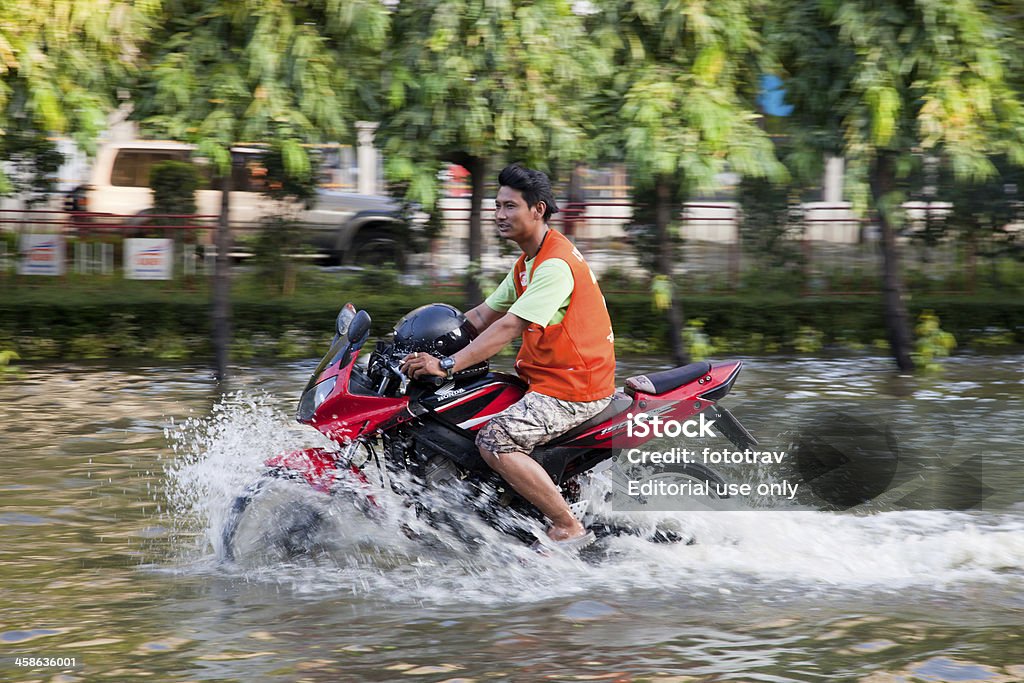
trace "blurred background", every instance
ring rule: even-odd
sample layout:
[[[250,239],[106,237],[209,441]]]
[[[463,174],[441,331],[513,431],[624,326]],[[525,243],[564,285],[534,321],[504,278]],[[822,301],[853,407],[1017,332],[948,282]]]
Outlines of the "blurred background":
[[[954,4],[737,0],[721,3],[550,2],[493,4],[469,2],[84,2],[7,2],[2,32],[0,270],[0,346],[25,358],[139,355],[216,357],[221,375],[232,344],[236,355],[270,351],[255,335],[297,327],[319,344],[324,320],[348,297],[370,296],[384,322],[394,320],[409,304],[441,299],[472,306],[503,276],[516,254],[491,228],[496,172],[513,161],[541,168],[552,177],[561,210],[551,225],[573,238],[602,279],[623,348],[670,354],[677,363],[706,353],[837,347],[885,349],[905,372],[953,349],[1019,345],[1023,282],[1019,177],[1024,151],[1020,64],[1024,22],[1015,3],[973,1]],[[121,332],[118,343],[98,338],[96,326]],[[183,306],[193,328],[178,330]]]

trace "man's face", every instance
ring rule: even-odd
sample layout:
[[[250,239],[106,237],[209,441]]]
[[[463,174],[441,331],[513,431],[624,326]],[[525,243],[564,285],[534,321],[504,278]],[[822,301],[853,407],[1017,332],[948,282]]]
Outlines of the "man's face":
[[[520,191],[506,186],[501,186],[496,198],[495,213],[495,222],[500,236],[504,238],[519,242],[529,237],[543,226],[543,214],[545,207],[544,202],[538,202],[532,207],[528,207]]]

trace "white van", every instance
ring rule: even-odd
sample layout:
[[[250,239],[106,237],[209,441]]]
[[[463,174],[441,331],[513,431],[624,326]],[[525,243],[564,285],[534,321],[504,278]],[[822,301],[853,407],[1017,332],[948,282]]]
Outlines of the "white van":
[[[91,212],[108,213],[122,215],[137,215],[151,210],[154,198],[148,182],[153,165],[167,161],[189,161],[195,148],[184,143],[165,141],[135,141],[105,145],[100,148],[91,170],[89,183],[85,189],[86,209]],[[236,150],[253,159],[235,168],[232,179],[234,189],[231,198],[231,221],[255,221],[270,208],[269,201],[261,196],[251,181],[253,168],[259,163],[257,150]],[[218,215],[220,208],[220,192],[210,188],[207,181],[197,193],[197,212],[202,215]],[[205,172],[201,174],[205,178],[210,175]]]
[[[389,197],[348,193],[320,189],[314,207],[300,212],[299,219],[308,229],[310,243],[336,260],[369,265],[388,261],[401,264],[408,239],[403,233],[407,226],[399,214],[399,205]],[[155,164],[170,160],[187,161],[193,158],[194,146],[174,141],[132,141],[107,144],[100,148],[89,175],[90,181],[70,192],[66,205],[69,210],[132,216],[143,215],[152,211],[153,193],[149,186],[150,172]],[[252,224],[275,209],[274,201],[262,194],[265,181],[259,148],[236,147],[232,151],[243,160],[234,166],[229,211],[232,224]],[[208,182],[196,192],[197,214],[216,217],[220,213],[221,192],[210,188]],[[210,174],[204,170],[202,176],[207,179]]]

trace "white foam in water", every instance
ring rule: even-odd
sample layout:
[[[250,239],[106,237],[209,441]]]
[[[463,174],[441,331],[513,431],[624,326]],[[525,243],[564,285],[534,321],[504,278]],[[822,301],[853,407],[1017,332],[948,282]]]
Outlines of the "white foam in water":
[[[165,430],[176,458],[166,468],[169,509],[180,529],[199,528],[210,533],[209,538],[212,543],[219,542],[212,530],[219,529],[234,498],[258,477],[263,461],[275,455],[309,446],[331,447],[333,443],[313,430],[303,429],[289,417],[272,407],[272,399],[267,395],[234,393],[225,396],[212,409],[212,414],[204,418],[193,418]]]
[[[536,601],[588,592],[599,586],[618,591],[640,588],[666,588],[666,576],[684,577],[688,586],[710,586],[719,590],[742,589],[753,583],[783,582],[821,589],[897,588],[914,585],[942,589],[965,582],[1019,580],[1024,562],[1024,513],[992,514],[937,511],[891,512],[860,516],[809,511],[777,512],[762,511],[631,513],[629,518],[642,535],[606,538],[598,560],[537,556],[522,543],[477,521],[469,511],[452,511],[484,541],[480,547],[469,549],[453,535],[429,529],[388,490],[377,490],[384,513],[371,520],[345,499],[327,506],[331,553],[312,562],[277,563],[245,569],[206,562],[222,573],[240,572],[246,579],[279,582],[300,593],[330,590],[390,601],[435,603],[468,602],[479,604]],[[269,397],[236,394],[225,397],[208,418],[191,420],[168,431],[177,457],[167,469],[169,508],[178,528],[201,531],[201,548],[193,551],[193,566],[214,558],[225,515],[234,498],[259,475],[261,462],[275,454],[311,446],[331,447],[331,442],[273,407]],[[696,544],[658,544],[647,540],[658,524],[695,538]],[[433,539],[432,544],[407,538],[402,525]]]

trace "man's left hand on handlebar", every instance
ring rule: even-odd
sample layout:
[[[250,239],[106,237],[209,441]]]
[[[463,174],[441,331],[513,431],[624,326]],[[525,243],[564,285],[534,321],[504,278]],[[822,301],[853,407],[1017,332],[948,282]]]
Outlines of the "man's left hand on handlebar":
[[[401,361],[400,370],[409,377],[414,379],[432,376],[447,377],[447,372],[440,365],[440,360],[428,353],[418,352],[407,354]]]

